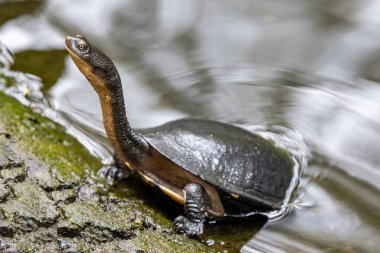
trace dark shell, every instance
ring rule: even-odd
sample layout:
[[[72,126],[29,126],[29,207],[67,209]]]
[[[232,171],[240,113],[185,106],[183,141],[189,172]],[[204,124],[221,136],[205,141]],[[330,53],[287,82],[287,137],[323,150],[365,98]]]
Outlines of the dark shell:
[[[273,143],[243,129],[230,125],[213,121],[194,119],[181,119],[157,127],[139,131],[152,146],[175,163],[213,185],[226,194],[233,195],[239,199],[270,209],[278,209],[282,202],[291,183],[293,175],[293,163],[288,152],[282,149],[275,147]]]

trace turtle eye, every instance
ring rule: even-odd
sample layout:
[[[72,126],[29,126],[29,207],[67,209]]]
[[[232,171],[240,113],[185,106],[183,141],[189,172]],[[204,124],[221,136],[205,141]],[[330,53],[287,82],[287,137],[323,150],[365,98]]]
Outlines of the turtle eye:
[[[78,42],[76,46],[79,51],[83,52],[87,51],[88,47],[87,43],[83,42]]]

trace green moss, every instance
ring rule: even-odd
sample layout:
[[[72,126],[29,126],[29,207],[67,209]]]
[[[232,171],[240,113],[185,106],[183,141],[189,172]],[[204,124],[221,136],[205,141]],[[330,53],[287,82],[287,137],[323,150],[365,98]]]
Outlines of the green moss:
[[[6,132],[10,133],[18,142],[18,145],[44,162],[52,166],[58,171],[60,176],[66,181],[70,181],[74,180],[78,177],[88,176],[91,172],[97,170],[103,165],[96,159],[74,138],[66,134],[64,128],[35,113],[30,109],[23,106],[16,100],[5,95],[4,93],[0,92],[0,120],[3,124]]]

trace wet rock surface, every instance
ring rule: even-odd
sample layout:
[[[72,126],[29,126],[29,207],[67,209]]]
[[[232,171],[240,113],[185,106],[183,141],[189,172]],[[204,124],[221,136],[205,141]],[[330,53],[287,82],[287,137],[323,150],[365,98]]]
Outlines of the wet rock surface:
[[[170,221],[160,216],[154,209],[142,205],[141,200],[134,198],[130,199],[119,195],[113,191],[104,183],[82,175],[78,176],[65,168],[62,170],[57,162],[68,158],[63,157],[68,152],[63,150],[56,153],[63,155],[59,158],[53,153],[47,154],[57,165],[40,156],[35,148],[28,149],[29,143],[25,144],[28,129],[21,125],[18,129],[23,135],[9,131],[10,127],[4,127],[4,113],[0,117],[0,252],[63,252],[67,253],[84,252],[209,252],[205,245],[198,241],[189,239],[183,236],[172,234],[170,227]],[[33,131],[37,129],[43,119],[33,120]],[[36,131],[32,133],[34,143],[39,137]]]
[[[84,181],[75,184],[58,180],[47,165],[38,162],[28,157],[23,157],[11,137],[7,138],[1,133],[0,142],[0,241],[0,252],[117,252],[182,252],[174,250],[170,245],[173,241],[172,237],[177,238],[179,245],[183,244],[179,236],[171,234],[167,228],[163,229],[150,217],[146,217],[140,212],[135,209],[135,205],[125,200],[110,196],[99,194],[96,184]],[[159,241],[164,246],[164,250],[154,249],[157,245],[157,234],[159,234]],[[150,246],[150,240],[154,240],[152,246]]]

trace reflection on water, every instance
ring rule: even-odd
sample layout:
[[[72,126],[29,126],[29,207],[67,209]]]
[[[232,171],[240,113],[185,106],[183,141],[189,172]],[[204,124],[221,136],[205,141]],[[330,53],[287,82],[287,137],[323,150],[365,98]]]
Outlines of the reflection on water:
[[[380,119],[380,44],[378,39],[380,34],[380,4],[377,0],[355,1],[302,1],[298,0],[276,1],[177,1],[173,0],[147,1],[56,1],[46,2],[37,13],[8,18],[0,27],[0,40],[20,58],[25,61],[26,52],[34,52],[31,57],[40,58],[45,52],[52,57],[54,49],[63,49],[64,34],[81,33],[105,51],[117,64],[123,80],[128,114],[131,124],[136,127],[150,127],[185,116],[203,117],[236,124],[274,140],[278,145],[288,147],[304,166],[299,190],[291,204],[292,211],[284,218],[267,224],[243,247],[242,252],[376,252],[380,233]],[[42,84],[36,77],[22,73],[7,72],[8,76],[15,79],[18,86],[9,88],[27,103],[44,106],[43,113],[65,125],[71,134],[75,135],[95,154],[106,162],[110,159],[110,150],[104,136],[99,103],[94,91],[68,58],[61,60],[60,70],[47,66],[33,73],[44,78]],[[239,223],[234,227],[213,225],[208,227],[211,232],[224,231],[210,237],[215,243],[210,249],[235,251],[247,237],[247,233],[239,232]],[[50,78],[55,84],[38,97],[40,86],[45,82],[43,71],[49,72]],[[11,57],[4,48],[0,55],[1,66],[9,69]],[[24,88],[32,89],[35,99],[25,99]],[[228,241],[226,230],[234,231],[233,240]],[[252,235],[261,227],[252,222]],[[19,66],[18,71],[31,72],[28,68]],[[32,64],[38,60],[28,59]]]

